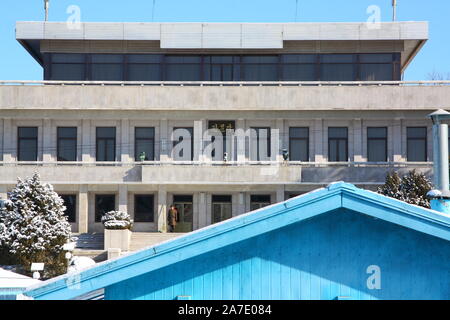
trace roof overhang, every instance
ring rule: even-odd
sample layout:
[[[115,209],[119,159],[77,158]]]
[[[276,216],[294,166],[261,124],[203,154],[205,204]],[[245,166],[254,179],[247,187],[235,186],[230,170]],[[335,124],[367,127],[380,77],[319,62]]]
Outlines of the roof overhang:
[[[402,68],[403,71],[428,39],[428,22],[422,22],[338,23],[128,23],[110,23],[84,22],[76,24],[63,22],[16,22],[16,38],[30,53],[42,65],[42,56],[39,46],[40,41],[44,40],[89,41],[95,40],[124,41],[158,41],[161,49],[222,49],[231,50],[235,49],[244,50],[248,49],[283,50],[286,41],[403,41]]]

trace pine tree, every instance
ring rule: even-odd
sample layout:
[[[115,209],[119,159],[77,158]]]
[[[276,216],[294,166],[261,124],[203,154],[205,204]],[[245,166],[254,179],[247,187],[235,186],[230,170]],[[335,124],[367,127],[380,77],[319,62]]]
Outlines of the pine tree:
[[[70,224],[64,214],[65,208],[63,201],[53,189],[52,185],[41,183],[39,174],[35,173],[32,177],[25,180],[18,179],[18,183],[9,196],[4,208],[0,210],[0,246],[7,250],[15,262],[23,268],[23,273],[29,274],[31,263],[36,262],[45,263],[43,277],[48,278],[63,274],[66,270],[66,261],[63,246],[70,238],[71,232]]]
[[[431,182],[425,175],[414,170],[412,170],[401,178],[400,177],[397,172],[388,173],[384,185],[378,188],[378,193],[407,202],[408,203],[418,205],[426,208],[430,208],[430,203],[426,195],[429,191],[433,189]]]

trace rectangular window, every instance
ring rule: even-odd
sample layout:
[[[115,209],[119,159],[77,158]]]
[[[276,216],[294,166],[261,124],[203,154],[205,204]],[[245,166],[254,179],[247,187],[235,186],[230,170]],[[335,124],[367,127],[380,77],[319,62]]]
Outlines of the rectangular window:
[[[290,160],[295,161],[301,161],[305,162],[309,161],[309,127],[291,127],[289,130],[289,144]]]
[[[234,56],[217,56],[205,56],[203,59],[203,81],[228,81],[239,80],[239,72],[240,70],[238,62],[240,57]]]
[[[250,207],[251,211],[256,210],[269,205],[271,204],[271,199],[270,195],[251,195],[251,200]]]
[[[414,162],[427,162],[427,127],[407,127],[407,161]]]
[[[228,219],[232,217],[232,197],[229,195],[213,195],[212,198],[212,223],[215,223],[223,221]]]
[[[116,157],[116,127],[96,127],[96,161],[115,161]]]
[[[161,67],[162,55],[127,55],[127,73],[129,81],[162,81],[162,71]]]
[[[77,127],[57,127],[57,161],[77,161]]]
[[[18,161],[37,161],[38,155],[38,127],[18,127]]]
[[[271,129],[268,127],[251,127],[251,150],[250,159],[254,161],[269,161],[271,156]]]
[[[64,213],[68,218],[68,222],[73,223],[77,222],[76,221],[76,195],[61,195],[60,197],[62,198],[64,202],[64,207],[65,205],[66,209]]]
[[[178,219],[177,224],[174,231],[177,232],[189,232],[193,230],[193,195],[174,195],[173,203],[178,210]]]
[[[154,196],[152,195],[135,195],[134,216],[134,221],[137,222],[154,222]]]
[[[344,162],[348,161],[348,129],[345,127],[328,127],[328,157],[330,162]]]
[[[318,63],[317,59],[317,55],[304,54],[300,55],[294,54],[287,55],[282,55],[282,81],[318,81],[317,69]]]
[[[264,56],[243,56],[241,59],[242,81],[278,81],[279,77],[278,72],[279,56],[271,56],[268,55]]]
[[[74,81],[81,81],[86,80],[86,56],[83,54],[51,54],[51,75],[49,80]]]
[[[387,127],[368,127],[367,130],[367,156],[369,162],[387,162]]]
[[[193,149],[194,145],[193,136],[193,127],[173,127],[173,151],[172,158],[176,161],[193,161]]]
[[[152,127],[135,127],[135,161],[141,161],[141,155],[145,155],[145,161],[153,161],[154,159],[155,132],[155,129]]]
[[[321,62],[320,81],[352,81],[356,80],[356,72],[355,55],[347,54],[325,54],[321,56]]]
[[[95,198],[95,222],[101,222],[101,220],[102,216],[111,211],[115,211],[115,195],[108,194],[110,195],[96,195]]]
[[[108,81],[121,81],[124,79],[123,68],[123,56],[115,54],[95,54],[91,56],[91,80]]]
[[[173,55],[169,55],[165,57],[165,81],[201,81],[201,56],[189,56]]]

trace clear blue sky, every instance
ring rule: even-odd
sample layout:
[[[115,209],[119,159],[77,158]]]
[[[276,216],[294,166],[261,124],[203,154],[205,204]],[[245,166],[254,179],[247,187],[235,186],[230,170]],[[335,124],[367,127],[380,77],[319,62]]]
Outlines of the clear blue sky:
[[[156,0],[154,22],[295,22],[296,0]],[[398,21],[430,21],[430,39],[405,74],[405,80],[424,80],[431,71],[435,70],[446,75],[450,72],[449,60],[450,54],[450,0],[398,0]],[[43,0],[1,0],[2,6],[0,13],[0,42],[2,46],[0,64],[0,80],[42,80],[42,69],[15,40],[15,21],[33,21],[44,20]],[[50,21],[66,21],[68,17],[66,11],[69,5],[78,5],[81,10],[81,21],[88,22],[122,21],[127,22],[148,22],[152,20],[153,0],[50,0]],[[368,19],[367,9],[368,5],[378,5],[381,9],[382,21],[390,21],[392,13],[391,8],[391,0],[298,0],[298,22],[362,22]]]

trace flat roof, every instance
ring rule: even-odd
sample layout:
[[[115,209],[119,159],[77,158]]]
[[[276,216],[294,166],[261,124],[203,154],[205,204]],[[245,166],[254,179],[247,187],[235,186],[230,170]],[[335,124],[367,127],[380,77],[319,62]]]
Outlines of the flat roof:
[[[82,22],[78,24],[73,24],[65,22],[16,22],[16,39],[41,63],[40,40],[98,40],[133,41],[160,41],[160,49],[283,49],[285,41],[404,41],[406,54],[403,65],[407,65],[428,38],[429,30],[428,22],[391,22],[369,23],[365,22],[355,23],[211,23],[182,23]]]

